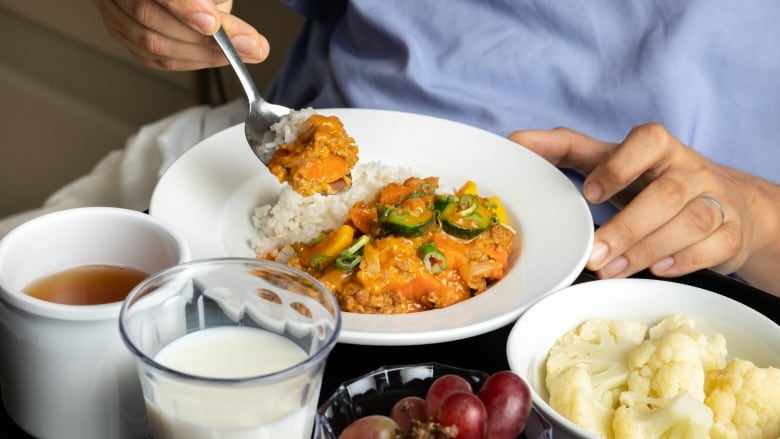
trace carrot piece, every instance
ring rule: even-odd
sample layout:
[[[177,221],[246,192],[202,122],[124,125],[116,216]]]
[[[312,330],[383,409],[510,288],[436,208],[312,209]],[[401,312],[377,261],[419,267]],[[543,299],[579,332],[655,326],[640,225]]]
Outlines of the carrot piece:
[[[432,277],[418,275],[411,279],[410,281],[399,288],[399,292],[407,298],[419,301],[422,296],[433,293],[436,294],[440,293],[444,288],[442,284]]]
[[[342,178],[350,172],[349,164],[342,158],[333,154],[331,154],[308,162],[300,167],[297,171],[298,175],[306,180],[325,183],[333,182]]]
[[[447,270],[456,269],[464,264],[468,263],[468,244],[451,237],[444,233],[435,233],[432,239],[437,248],[444,254],[447,260]]]
[[[409,196],[415,189],[414,187],[403,185],[396,183],[391,183],[387,185],[380,191],[379,202],[385,204],[394,204],[402,201],[409,197]]]
[[[375,227],[378,222],[376,207],[356,207],[349,208],[349,219],[356,228],[364,234],[370,234],[371,230]]]

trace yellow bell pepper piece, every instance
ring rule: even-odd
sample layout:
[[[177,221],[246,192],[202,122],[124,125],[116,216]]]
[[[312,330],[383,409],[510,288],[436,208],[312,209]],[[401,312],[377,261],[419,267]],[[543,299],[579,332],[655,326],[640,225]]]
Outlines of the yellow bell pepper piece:
[[[477,185],[473,181],[469,180],[458,190],[456,194],[458,197],[469,194],[472,195],[478,195],[477,190]]]
[[[300,256],[300,260],[309,267],[322,269],[332,264],[337,256],[351,245],[354,237],[355,229],[348,225],[341,225],[319,242],[303,251]]]
[[[489,197],[489,201],[495,205],[494,212],[496,213],[499,223],[503,224],[507,224],[508,218],[506,211],[503,206],[499,198],[495,196]]]
[[[501,224],[507,224],[508,220],[507,214],[499,198],[494,196],[489,198],[489,202],[490,200],[496,207],[493,209],[497,216],[498,220]],[[473,181],[469,180],[457,191],[456,195],[460,197],[467,194],[479,196],[477,190],[477,185]]]

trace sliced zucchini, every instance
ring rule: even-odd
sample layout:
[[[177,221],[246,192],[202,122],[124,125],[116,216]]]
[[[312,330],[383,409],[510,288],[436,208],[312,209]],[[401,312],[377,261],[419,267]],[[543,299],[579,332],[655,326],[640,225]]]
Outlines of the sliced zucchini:
[[[471,239],[477,236],[489,228],[495,220],[495,213],[483,200],[476,196],[468,194],[460,198],[457,203],[450,204],[441,214],[440,219],[442,229],[444,232],[461,239]]]
[[[416,237],[421,236],[429,230],[434,223],[435,216],[433,210],[429,209],[425,202],[419,198],[410,198],[401,203],[397,207],[387,206],[377,209],[380,213],[379,220],[379,224],[383,231],[392,235],[407,237]]]

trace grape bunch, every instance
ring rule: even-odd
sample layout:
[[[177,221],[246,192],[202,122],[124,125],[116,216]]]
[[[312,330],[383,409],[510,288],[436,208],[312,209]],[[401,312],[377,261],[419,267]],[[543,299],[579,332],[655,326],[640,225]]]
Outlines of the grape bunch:
[[[407,396],[397,402],[388,415],[371,415],[358,419],[345,428],[338,439],[516,439],[523,431],[532,407],[530,392],[526,383],[512,371],[500,371],[488,376],[478,393],[474,392],[469,382],[461,376],[453,374],[444,375],[433,381],[424,398],[417,396]]]

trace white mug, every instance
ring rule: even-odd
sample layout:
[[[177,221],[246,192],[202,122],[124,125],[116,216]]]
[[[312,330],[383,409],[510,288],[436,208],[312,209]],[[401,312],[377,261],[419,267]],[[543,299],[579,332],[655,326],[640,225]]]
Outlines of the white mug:
[[[40,216],[18,226],[0,239],[0,386],[5,407],[10,417],[18,426],[35,437],[120,439],[148,437],[150,431],[141,390],[132,357],[124,347],[119,336],[118,318],[122,301],[96,305],[65,305],[31,297],[22,290],[32,282],[55,272],[86,265],[107,265],[133,268],[151,274],[188,260],[190,253],[184,240],[157,218],[133,210],[105,207],[87,207],[64,210]]]

